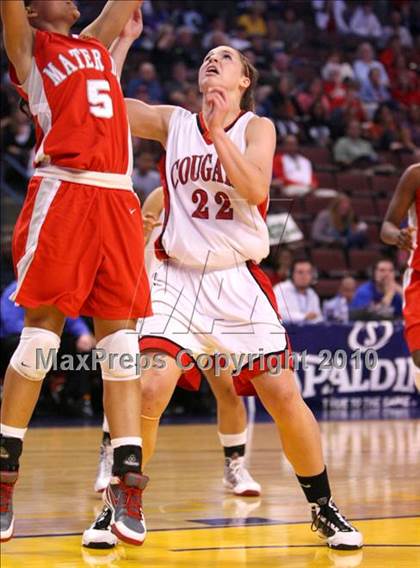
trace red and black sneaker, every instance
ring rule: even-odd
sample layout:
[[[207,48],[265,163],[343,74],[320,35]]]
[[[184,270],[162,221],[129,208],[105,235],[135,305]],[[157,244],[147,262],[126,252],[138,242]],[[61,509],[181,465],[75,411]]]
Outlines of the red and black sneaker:
[[[13,535],[14,525],[13,500],[13,490],[18,477],[18,471],[1,471],[0,474],[0,542],[5,542],[11,539]]]
[[[148,481],[148,477],[141,474],[129,472],[124,475],[116,484],[110,484],[107,488],[104,495],[104,500],[106,504],[112,511],[111,531],[121,540],[126,543],[139,546],[143,544],[146,536],[146,525],[142,508],[142,493],[146,486]]]

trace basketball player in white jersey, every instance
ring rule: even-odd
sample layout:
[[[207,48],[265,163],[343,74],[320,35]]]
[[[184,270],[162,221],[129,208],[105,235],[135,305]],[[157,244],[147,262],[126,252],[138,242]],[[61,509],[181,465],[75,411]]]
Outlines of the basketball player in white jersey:
[[[253,114],[253,89],[256,83],[256,71],[242,54],[229,46],[218,46],[207,54],[199,71],[199,87],[203,97],[202,111],[198,116],[182,108],[170,106],[152,106],[136,100],[127,100],[130,125],[134,135],[159,141],[166,148],[166,158],[162,170],[165,195],[165,220],[156,247],[157,254],[163,261],[152,283],[153,316],[143,320],[140,344],[151,358],[164,352],[167,356],[165,369],[153,368],[142,373],[142,413],[148,418],[149,429],[143,430],[144,445],[151,456],[159,418],[165,409],[178,382],[196,386],[200,377],[196,364],[206,355],[215,359],[221,354],[229,361],[238,393],[257,393],[278,428],[284,451],[311,506],[312,526],[331,548],[356,549],[363,545],[362,535],[341,514],[332,500],[318,426],[313,415],[301,397],[293,371],[288,366],[288,340],[275,304],[271,286],[257,264],[269,253],[268,232],[264,220],[269,194],[276,137],[273,123]],[[129,37],[122,37],[112,54],[121,64],[134,37],[137,16],[133,16]],[[273,361],[278,363],[278,370],[268,371]]]
[[[261,492],[261,486],[252,477],[245,466],[245,455],[247,439],[247,416],[243,399],[236,395],[231,377],[227,372],[217,378],[210,369],[205,374],[217,402],[218,432],[219,439],[224,451],[225,461],[223,483],[226,489],[238,496],[258,496]],[[161,263],[155,256],[154,244],[160,233],[164,218],[163,187],[158,187],[148,195],[142,206],[144,233],[146,243],[145,254],[145,262],[150,279],[152,280]],[[103,428],[103,437],[100,452],[100,457],[97,476],[95,484],[95,491],[100,492],[106,488],[110,481],[112,471],[113,457],[108,425],[105,418]]]

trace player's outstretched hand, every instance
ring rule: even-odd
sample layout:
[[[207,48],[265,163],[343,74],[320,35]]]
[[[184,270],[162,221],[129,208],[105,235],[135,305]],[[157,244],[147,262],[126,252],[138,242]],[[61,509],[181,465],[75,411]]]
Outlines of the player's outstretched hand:
[[[151,213],[145,213],[147,214],[143,214],[143,229],[145,240],[147,240],[150,234],[154,228],[163,225],[159,221],[157,217]]]
[[[127,22],[122,31],[120,35],[121,38],[125,38],[130,39],[133,41],[138,38],[141,34],[143,30],[143,22],[141,8],[134,11],[131,17]]]
[[[407,228],[400,229],[397,239],[396,246],[404,250],[410,251],[414,248],[413,237],[415,232],[415,228],[411,226],[405,227]]]
[[[206,117],[208,129],[209,129],[210,133],[217,128],[224,128],[224,121],[229,110],[229,104],[226,90],[220,87],[216,87],[214,88],[210,88],[205,94],[205,103],[210,107],[210,112]]]

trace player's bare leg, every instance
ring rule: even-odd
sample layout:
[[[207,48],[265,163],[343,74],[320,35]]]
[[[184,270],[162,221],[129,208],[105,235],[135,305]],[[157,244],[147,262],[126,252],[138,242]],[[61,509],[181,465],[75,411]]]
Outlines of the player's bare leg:
[[[159,423],[160,418],[167,406],[174,391],[181,372],[180,368],[172,357],[166,356],[164,368],[154,365],[149,369],[142,372],[141,380],[142,386],[142,408],[141,427],[143,443],[143,464],[147,463],[154,453]],[[107,501],[101,513],[90,527],[84,531],[82,542],[85,547],[92,548],[111,548],[116,545],[118,541],[108,528],[112,525],[113,512]],[[148,352],[146,356],[150,357],[150,361],[154,361],[158,352]],[[137,412],[136,419],[139,422]],[[159,353],[160,358],[163,354]]]
[[[23,442],[27,427],[39,397],[43,380],[52,364],[50,357],[58,352],[65,316],[53,306],[44,306],[38,308],[26,310],[24,324],[19,344],[13,356],[6,372],[1,413],[0,464],[0,499],[1,503],[0,524],[0,541],[7,541],[12,537],[14,526],[13,504],[12,499],[14,485],[18,477],[19,459],[22,452]]]
[[[147,478],[141,474],[142,462],[142,445],[139,416],[141,405],[141,395],[138,340],[135,330],[137,320],[115,320],[111,321],[95,318],[94,323],[97,347],[100,352],[102,373],[104,388],[104,408],[109,424],[113,454],[112,480],[105,493],[104,499],[111,512],[111,530],[118,537],[128,543],[138,545],[142,544],[146,535],[146,528],[143,515],[141,501],[142,492],[147,482]]]
[[[231,374],[228,370],[219,370],[216,375],[214,370],[210,368],[205,374],[217,402],[217,417],[219,438],[224,450],[225,462],[223,483],[226,489],[239,496],[258,496],[261,492],[261,486],[252,477],[245,466],[245,454],[247,438],[247,418],[245,406],[242,398],[237,395],[235,391]]]
[[[343,517],[333,503],[323,456],[319,427],[312,413],[303,400],[297,386],[296,380],[293,372],[289,370],[284,370],[277,374],[264,373],[253,379],[253,384],[263,404],[274,420],[278,429],[286,456],[294,469],[299,482],[312,509],[313,527],[322,536],[326,539],[329,546],[333,548],[346,549],[353,549],[360,548],[363,543],[362,535]]]

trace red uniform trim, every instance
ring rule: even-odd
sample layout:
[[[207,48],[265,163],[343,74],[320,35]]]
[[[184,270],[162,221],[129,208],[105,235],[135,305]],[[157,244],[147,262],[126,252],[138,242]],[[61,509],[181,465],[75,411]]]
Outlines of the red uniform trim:
[[[185,349],[176,343],[166,338],[148,335],[140,338],[139,341],[140,351],[143,352],[154,350],[166,353],[176,359],[179,353]],[[187,390],[198,390],[200,386],[202,376],[201,372],[197,366],[193,357],[185,352],[181,355],[180,364],[184,367],[194,365],[189,369],[183,371],[178,381],[178,386],[179,386]]]
[[[209,145],[213,143],[211,138],[203,116],[203,112],[197,113],[197,125],[200,132],[205,142]],[[240,117],[244,115],[246,111],[242,110],[238,115],[228,126],[224,128],[224,131],[227,132],[236,124]]]
[[[410,281],[407,287],[404,291],[404,306],[403,310],[406,341],[408,345],[411,354],[420,349],[420,315],[418,307],[420,302],[420,271],[412,270]]]

